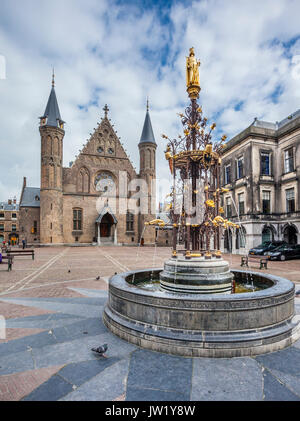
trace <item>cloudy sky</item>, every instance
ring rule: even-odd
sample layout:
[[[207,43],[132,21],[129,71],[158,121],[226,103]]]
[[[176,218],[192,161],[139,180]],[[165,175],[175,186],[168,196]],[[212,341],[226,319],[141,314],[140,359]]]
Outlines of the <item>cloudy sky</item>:
[[[150,110],[153,127],[158,145],[157,157],[158,175],[162,178],[169,176],[163,153],[165,145],[160,134],[165,133],[172,137],[177,135],[180,128],[177,115],[187,104],[185,81],[185,58],[192,45],[201,62],[200,81],[202,88],[200,102],[209,121],[216,121],[219,131],[231,137],[250,125],[255,117],[272,122],[279,121],[300,108],[300,0],[200,0],[196,1],[122,0],[0,0],[0,201],[15,195],[19,198],[24,175],[29,186],[40,186],[40,140],[38,128],[39,118],[44,112],[50,91],[52,66],[56,74],[56,91],[62,117],[67,123],[64,144],[64,166],[72,161],[103,115],[103,106],[107,103],[110,108],[110,117],[135,166],[139,165],[137,145],[141,134],[145,115],[146,97],[150,97]]]

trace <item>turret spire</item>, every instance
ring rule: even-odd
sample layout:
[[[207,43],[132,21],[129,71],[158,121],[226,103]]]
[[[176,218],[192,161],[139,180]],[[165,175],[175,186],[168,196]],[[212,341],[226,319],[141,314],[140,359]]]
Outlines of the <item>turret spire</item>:
[[[40,116],[41,121],[41,125],[45,125],[54,127],[58,127],[63,128],[64,121],[62,120],[56,96],[55,89],[55,78],[54,69],[53,67],[52,78],[52,86],[50,94],[44,114],[41,118]]]

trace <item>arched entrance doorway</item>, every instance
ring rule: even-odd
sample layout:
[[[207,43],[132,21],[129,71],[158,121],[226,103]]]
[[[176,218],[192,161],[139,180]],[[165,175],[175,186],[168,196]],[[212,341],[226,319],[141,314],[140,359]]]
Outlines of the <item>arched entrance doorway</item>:
[[[291,245],[297,244],[297,229],[292,225],[288,225],[284,230],[283,236],[285,241],[289,244],[293,244]]]
[[[17,245],[19,241],[19,235],[15,233],[10,233],[9,235],[9,239],[10,245]]]
[[[107,238],[111,237],[112,233],[112,227],[114,224],[114,220],[112,216],[108,213],[106,213],[102,218],[100,225],[100,232],[101,238]]]
[[[100,213],[96,220],[96,237],[98,245],[102,245],[102,242],[107,243],[112,243],[117,244],[117,224],[118,222],[110,207],[106,204]]]
[[[271,228],[269,227],[264,227],[262,231],[262,243],[268,242],[269,241],[273,241],[274,237],[273,239],[273,232]]]
[[[232,252],[232,234],[230,230],[226,229],[224,233],[224,247],[227,252],[230,253]]]

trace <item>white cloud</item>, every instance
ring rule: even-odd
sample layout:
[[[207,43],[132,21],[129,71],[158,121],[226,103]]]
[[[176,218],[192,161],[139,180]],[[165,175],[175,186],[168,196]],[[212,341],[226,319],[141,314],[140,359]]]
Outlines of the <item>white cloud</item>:
[[[154,8],[142,9],[141,2],[118,5],[106,0],[70,0],[46,2],[27,0],[21,8],[18,0],[2,0],[0,22],[0,55],[6,56],[7,80],[0,80],[0,110],[1,120],[0,139],[1,151],[0,174],[0,201],[20,194],[23,176],[27,176],[29,185],[39,186],[40,144],[37,119],[44,111],[50,90],[51,66],[55,66],[57,95],[62,117],[67,123],[64,144],[64,164],[71,162],[103,114],[102,108],[106,102],[110,108],[110,118],[137,168],[139,163],[137,146],[144,123],[146,96],[150,95],[151,117],[158,145],[157,158],[158,175],[163,178],[169,175],[164,158],[164,143],[160,136],[162,132],[175,137],[180,129],[176,114],[188,103],[185,88],[185,57],[192,45],[201,61],[201,103],[207,116],[217,115],[218,129],[232,136],[247,127],[255,117],[271,121],[281,120],[299,107],[300,80],[292,76],[292,56],[299,53],[299,39],[287,54],[290,40],[299,36],[299,0],[274,0],[243,2],[236,0],[206,0],[190,2],[174,2],[167,21],[163,18],[165,10]],[[279,86],[281,90],[276,99],[271,96]],[[88,111],[80,110],[77,105],[88,106]],[[240,102],[241,109],[233,109]]]

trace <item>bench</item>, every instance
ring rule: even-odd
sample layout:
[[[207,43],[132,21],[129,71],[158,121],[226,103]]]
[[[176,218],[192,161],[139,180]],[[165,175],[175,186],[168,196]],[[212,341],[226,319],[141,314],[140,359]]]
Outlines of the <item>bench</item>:
[[[8,266],[8,271],[11,271],[12,269],[13,260],[13,256],[2,256],[2,260],[1,264],[2,264],[7,262]]]
[[[248,263],[251,262],[258,262],[259,260],[260,265],[260,269],[264,269],[263,268],[267,269],[267,267],[268,259],[264,257],[257,255],[249,255],[247,256],[242,256],[241,259],[241,267],[245,266],[249,267]]]
[[[6,250],[7,256],[23,256],[30,255],[32,256],[32,260],[34,260],[34,250],[22,249],[16,249],[12,250]]]

